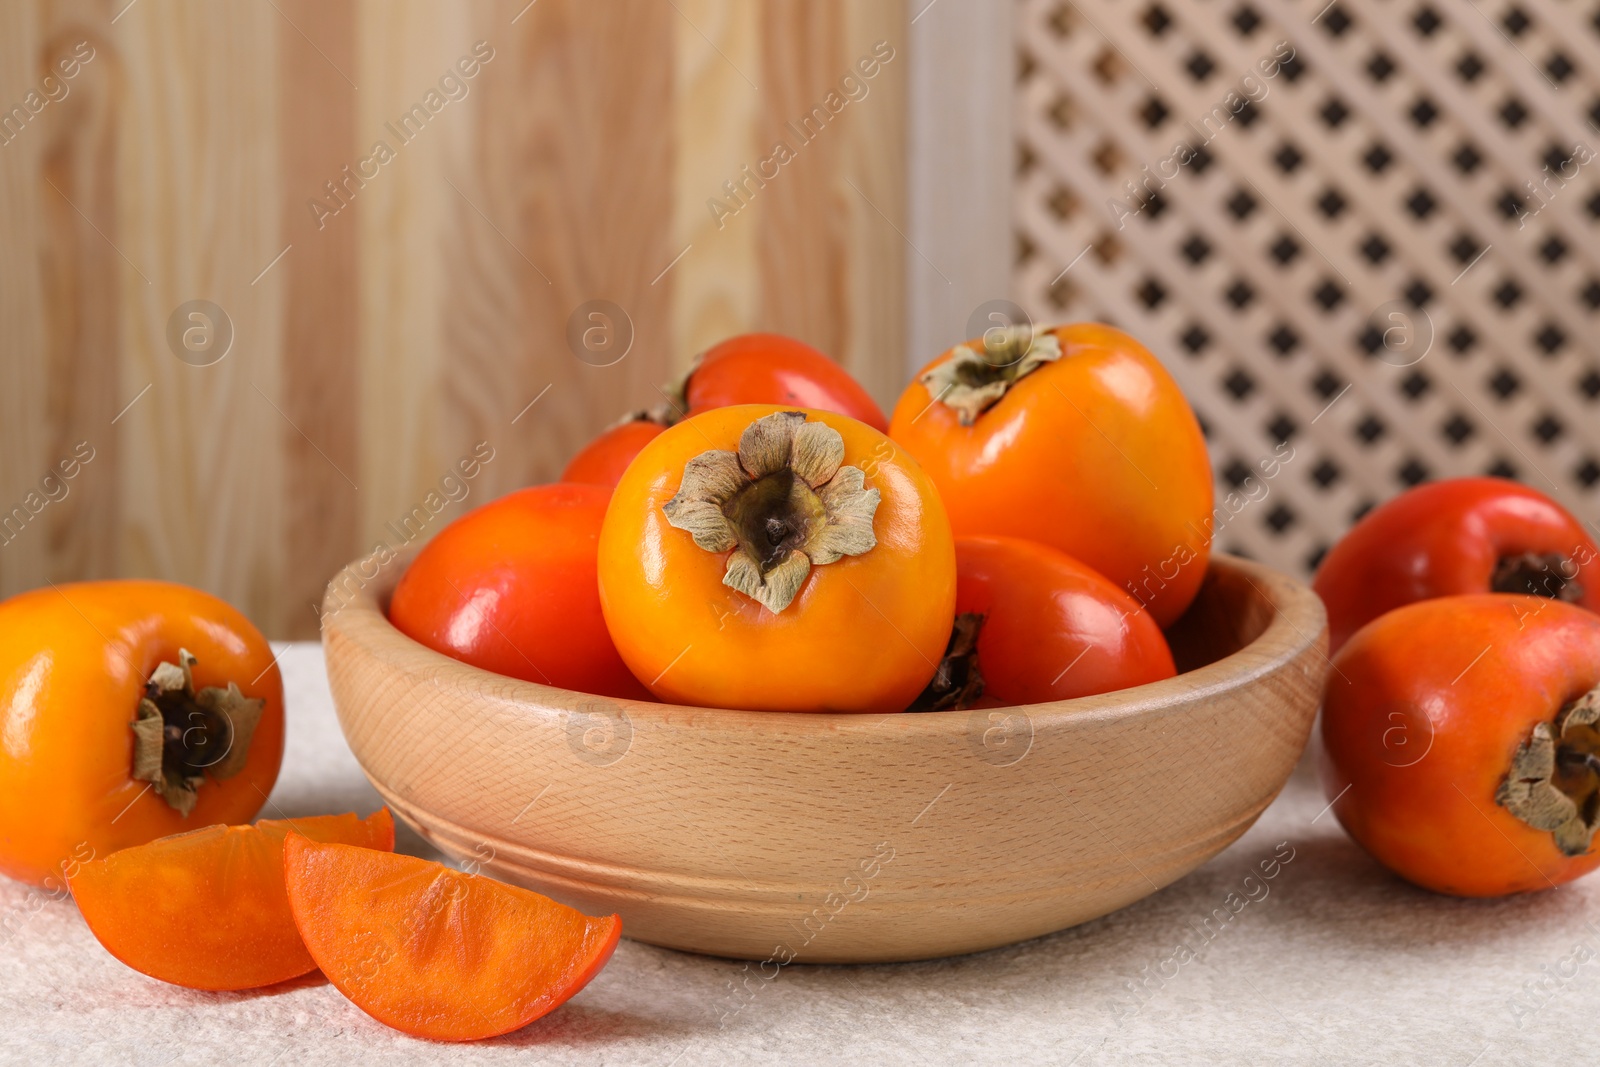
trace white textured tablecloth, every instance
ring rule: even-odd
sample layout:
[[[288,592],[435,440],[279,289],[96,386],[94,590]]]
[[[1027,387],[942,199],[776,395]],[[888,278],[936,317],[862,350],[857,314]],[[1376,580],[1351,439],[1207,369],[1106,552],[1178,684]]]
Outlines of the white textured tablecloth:
[[[1457,901],[1414,890],[1377,867],[1344,836],[1303,766],[1280,798],[1239,842],[1196,873],[1126,910],[1066,932],[976,956],[927,963],[849,967],[791,966],[742,995],[746,965],[623,941],[610,965],[588,988],[554,1014],[511,1036],[471,1045],[436,1045],[392,1032],[361,1013],[318,975],[259,993],[207,994],[166,986],[127,969],[101,950],[69,901],[47,901],[26,887],[0,879],[0,1062],[26,1064],[228,1065],[473,1063],[578,1064],[1114,1064],[1431,1064],[1482,1067],[1507,1064],[1600,1063],[1600,877],[1555,891],[1501,901]],[[268,817],[373,809],[379,804],[337,731],[318,645],[286,645],[281,661],[288,692],[288,749]],[[1273,879],[1247,879],[1284,841],[1294,852]],[[1200,927],[1232,894],[1247,902],[1227,921]],[[427,846],[402,827],[400,848],[427,855]],[[1182,961],[1181,943],[1199,951]]]

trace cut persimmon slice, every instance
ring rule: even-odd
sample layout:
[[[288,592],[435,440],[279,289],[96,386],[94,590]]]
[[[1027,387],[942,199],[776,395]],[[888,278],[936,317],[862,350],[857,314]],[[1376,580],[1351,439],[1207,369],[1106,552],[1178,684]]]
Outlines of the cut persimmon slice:
[[[481,1039],[516,1030],[555,1009],[583,988],[606,965],[618,942],[622,923],[617,915],[593,918],[536,893],[430,861],[339,844],[326,844],[291,835],[284,848],[284,875],[293,914],[303,940],[320,969],[343,994],[377,1021],[417,1037],[453,1041]]]
[[[385,850],[394,848],[394,825],[386,808],[363,820],[353,814],[261,821],[252,825],[215,825],[149,842],[82,865],[69,881],[71,892],[93,934],[114,957],[148,976],[177,985],[206,990],[237,990],[273,984],[305,974],[317,966],[299,938],[284,887],[281,857],[285,836],[293,830],[320,841],[342,841]]]

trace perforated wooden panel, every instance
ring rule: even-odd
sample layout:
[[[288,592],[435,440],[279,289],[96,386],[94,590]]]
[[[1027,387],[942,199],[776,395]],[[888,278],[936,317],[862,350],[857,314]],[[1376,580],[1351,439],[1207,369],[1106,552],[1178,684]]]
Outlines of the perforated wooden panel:
[[[1600,2],[1551,0],[1541,4],[1349,0],[1272,3],[1246,0],[1018,0],[1016,291],[1024,308],[1041,320],[1105,319],[1134,333],[1160,356],[1186,389],[1207,431],[1218,476],[1218,544],[1304,575],[1355,516],[1408,485],[1441,477],[1490,472],[1515,477],[1553,494],[1592,526],[1600,515],[1600,360],[1593,332],[1600,321],[1600,157]]]

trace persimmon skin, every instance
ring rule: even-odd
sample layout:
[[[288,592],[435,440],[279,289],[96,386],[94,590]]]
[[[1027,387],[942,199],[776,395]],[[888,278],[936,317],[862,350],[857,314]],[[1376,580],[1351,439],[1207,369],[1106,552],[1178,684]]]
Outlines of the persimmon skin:
[[[552,484],[518,490],[455,519],[419,552],[396,586],[389,609],[389,620],[403,633],[426,646],[482,669],[523,680],[612,697],[646,699],[649,694],[626,669],[607,631],[596,591],[596,546],[611,492],[592,484]]]
[[[216,991],[254,988],[286,981],[316,968],[298,935],[284,887],[282,849],[285,835],[293,829],[320,841],[334,841],[387,851],[394,849],[394,824],[386,808],[363,820],[351,814],[262,821],[253,825],[214,825],[120,851],[81,866],[69,881],[73,896],[96,939],[118,960],[152,978],[190,988]]]
[[[888,423],[878,403],[840,365],[816,349],[794,338],[772,333],[751,333],[730,338],[703,352],[685,385],[685,398],[690,416],[718,407],[747,404],[772,404],[794,409],[814,409],[846,415],[884,433]]]
[[[309,953],[339,991],[377,1021],[417,1037],[445,1041],[477,1040],[517,1030],[550,1012],[580,991],[607,964],[621,936],[619,916],[592,918],[531,891],[413,857],[336,844],[321,844],[292,833],[285,844],[284,879],[295,921]]]
[[[1490,897],[1542,889],[1572,880],[1600,865],[1600,850],[1569,858],[1555,845],[1552,833],[1533,829],[1495,802],[1516,750],[1538,722],[1553,722],[1560,708],[1600,682],[1600,617],[1572,605],[1533,596],[1478,594],[1428,599],[1392,610],[1356,632],[1332,661],[1322,716],[1322,781],[1336,816],[1359,845],[1396,874],[1426,889],[1457,896]]]
[[[918,379],[903,392],[892,415],[888,434],[920,462],[939,489],[957,536],[996,535],[1018,537],[1051,545],[1095,569],[1143,604],[1163,628],[1175,620],[1195,597],[1207,568],[1214,523],[1212,473],[1198,422],[1176,383],[1156,358],[1129,335],[1102,324],[1079,323],[1055,328],[1063,356],[1022,377],[970,426],[961,426],[957,412],[936,400]],[[952,357],[949,351],[927,365],[917,377]]]
[[[128,847],[217,822],[243,823],[257,814],[276,779],[283,753],[284,711],[281,677],[268,641],[237,609],[210,594],[172,582],[110,580],[67,584],[25,592],[0,603],[0,874],[64,894],[65,876],[79,864]],[[197,689],[236,683],[245,696],[265,702],[243,769],[227,780],[206,779],[198,788],[195,808],[186,818],[132,773],[135,736],[131,728],[151,673],[162,662],[178,663],[181,648],[197,657],[192,676]]]
[[[638,419],[612,427],[598,435],[573,457],[561,475],[561,482],[591,484],[614,488],[628,466],[642,448],[665,428],[659,423],[646,419]]]
[[[1408,490],[1369,512],[1329,551],[1319,567],[1313,584],[1328,611],[1331,650],[1336,651],[1362,626],[1395,607],[1433,597],[1490,592],[1492,574],[1500,558],[1523,553],[1561,554],[1575,565],[1571,575],[1584,590],[1579,605],[1600,612],[1600,552],[1579,521],[1544,493],[1508,480],[1488,477],[1468,477],[1425,484]]]
[[[687,461],[711,449],[737,450],[741,433],[760,417],[794,409],[771,405],[741,405],[710,410],[674,426],[649,444],[616,489],[600,538],[600,591],[608,626],[625,661],[660,701],[693,705],[763,711],[899,712],[905,709],[931,678],[949,640],[955,605],[955,555],[948,520],[932,483],[905,451],[865,424],[835,413],[811,410],[805,415],[836,429],[845,440],[844,462],[866,472],[866,486],[882,493],[873,523],[877,544],[870,551],[812,568],[794,601],[778,614],[722,583],[727,555],[698,548],[688,532],[670,526],[661,507],[679,490]]]
[[[1175,676],[1176,667],[1161,629],[1138,602],[1087,566],[1050,546],[1008,537],[956,538],[957,613],[977,612],[986,617],[977,642],[978,667],[985,681],[984,703],[1003,706],[1039,703],[1111,692]]]

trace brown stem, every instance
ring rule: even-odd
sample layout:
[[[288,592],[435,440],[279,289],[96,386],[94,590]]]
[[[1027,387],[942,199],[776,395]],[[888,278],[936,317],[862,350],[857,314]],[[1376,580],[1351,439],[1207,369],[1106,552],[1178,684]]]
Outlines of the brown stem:
[[[1600,686],[1563,706],[1553,722],[1538,722],[1514,754],[1511,766],[1496,795],[1496,802],[1530,827],[1551,832],[1558,848],[1568,857],[1586,853],[1600,821]]]
[[[1558,553],[1539,553],[1528,552],[1508,555],[1499,559],[1491,577],[1490,587],[1493,592],[1535,595],[1574,604],[1583,598],[1584,590],[1580,584],[1567,574],[1576,574],[1576,569],[1569,558]]]
[[[947,649],[927,687],[906,710],[910,712],[919,712],[968,709],[982,696],[985,685],[977,660],[977,641],[986,617],[980,613],[963,613],[956,616]]]
[[[191,668],[198,661],[186,650],[179,650],[179,664],[161,662],[148,680],[132,727],[135,737],[132,778],[148,782],[169,805],[187,817],[197,801],[198,791],[208,777],[217,781],[231,777],[244,767],[253,735],[265,705],[265,700],[245,698],[233,681],[223,688],[194,689]]]

